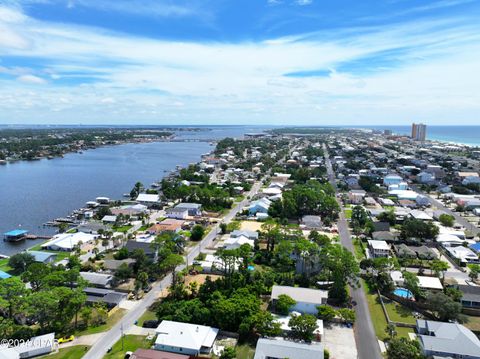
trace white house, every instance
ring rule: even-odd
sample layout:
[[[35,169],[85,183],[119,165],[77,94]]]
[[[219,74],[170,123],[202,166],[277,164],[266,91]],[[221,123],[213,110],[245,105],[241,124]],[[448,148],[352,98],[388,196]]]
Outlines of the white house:
[[[348,193],[348,198],[350,203],[355,204],[360,204],[362,203],[364,198],[366,195],[366,191],[362,190],[350,190]]]
[[[188,215],[188,209],[184,208],[170,208],[165,211],[166,215],[167,218],[180,219],[187,219]]]
[[[248,237],[241,235],[242,236],[234,237],[230,237],[224,241],[224,248],[229,250],[233,249],[237,249],[241,247],[242,245],[247,244],[251,247],[253,248],[254,246],[254,240],[248,238]]]
[[[157,336],[154,347],[157,350],[183,354],[194,356],[211,353],[214,344],[219,331],[219,329],[201,325],[178,322],[173,321],[163,320],[157,328],[156,330]]]
[[[326,304],[328,297],[328,291],[315,289],[296,287],[275,285],[272,287],[271,298],[274,304],[280,295],[287,295],[297,302],[289,310],[297,312],[316,315],[318,311],[317,310],[317,306]]]
[[[308,359],[312,358],[319,359],[324,359],[324,346],[320,343],[312,343],[296,342],[289,340],[260,338],[257,343],[254,359],[282,359],[286,358],[293,359]]]
[[[177,205],[176,204],[175,209],[187,209],[189,217],[190,216],[199,216],[203,213],[201,211],[202,205],[197,203],[181,203]]]
[[[385,241],[381,240],[368,240],[368,246],[369,252],[371,257],[375,258],[380,257],[389,257],[391,249],[389,244]]]
[[[98,236],[82,232],[77,232],[75,233],[63,233],[55,235],[52,239],[41,245],[43,249],[58,251],[71,251],[78,245],[93,242]]]
[[[263,198],[256,201],[252,202],[250,206],[249,207],[249,213],[250,215],[254,215],[258,213],[263,213],[268,214],[268,210],[272,202],[265,198]]]
[[[476,254],[469,248],[461,246],[457,246],[455,247],[447,247],[446,249],[452,257],[456,258],[457,259],[462,263],[469,263],[478,261],[478,255]]]
[[[152,194],[140,193],[136,199],[136,202],[147,206],[151,206],[159,203],[160,199],[159,195],[157,194]]]

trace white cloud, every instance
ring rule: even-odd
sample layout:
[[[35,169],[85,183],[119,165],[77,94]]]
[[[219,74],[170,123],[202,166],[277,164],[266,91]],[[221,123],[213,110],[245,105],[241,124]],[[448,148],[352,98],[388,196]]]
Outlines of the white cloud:
[[[303,6],[309,5],[313,3],[313,0],[297,0],[294,2],[298,5]]]
[[[20,36],[28,46],[20,47],[13,42],[0,46],[0,57],[11,55],[44,60],[47,65],[42,69],[7,69],[2,72],[18,78],[18,83],[0,78],[0,116],[34,121],[53,118],[62,121],[67,113],[73,121],[85,122],[96,116],[106,122],[113,122],[119,119],[139,119],[145,122],[166,121],[200,122],[206,120],[225,123],[229,121],[282,123],[298,120],[314,123],[320,119],[328,123],[381,121],[385,119],[408,122],[421,116],[422,120],[450,121],[457,120],[475,122],[480,109],[478,86],[480,79],[480,41],[479,25],[456,21],[426,21],[368,28],[342,29],[333,34],[320,32],[273,39],[264,42],[212,43],[170,41],[136,37],[95,28],[38,21],[25,16],[17,9],[10,9],[9,18],[23,20],[6,23],[5,29]],[[399,51],[396,64],[383,71],[356,72],[335,70],[339,65],[391,51]],[[330,76],[296,78],[283,76],[287,73],[316,70],[330,71]],[[44,84],[41,93],[32,94],[24,83]],[[364,64],[365,68],[380,67],[373,64]],[[62,85],[66,80],[72,81],[71,85]],[[49,83],[39,76],[50,78]],[[58,110],[53,115],[50,108]]]
[[[47,81],[40,77],[32,75],[22,75],[16,78],[16,79],[21,82],[29,84],[37,84],[35,85],[42,84],[46,84],[47,82]]]

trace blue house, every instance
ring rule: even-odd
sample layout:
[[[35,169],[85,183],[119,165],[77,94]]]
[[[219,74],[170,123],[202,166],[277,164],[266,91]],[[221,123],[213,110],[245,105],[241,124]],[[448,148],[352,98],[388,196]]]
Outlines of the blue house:
[[[385,176],[383,180],[384,185],[388,186],[392,185],[396,185],[400,184],[403,180],[401,176],[394,174],[390,174],[386,176]]]

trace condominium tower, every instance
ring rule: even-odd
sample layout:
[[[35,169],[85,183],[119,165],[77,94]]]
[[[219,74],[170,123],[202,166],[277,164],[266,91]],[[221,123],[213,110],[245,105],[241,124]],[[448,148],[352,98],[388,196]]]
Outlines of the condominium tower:
[[[428,127],[424,124],[419,124],[413,123],[412,126],[412,132],[411,136],[413,140],[418,141],[425,141],[426,137],[426,127]]]

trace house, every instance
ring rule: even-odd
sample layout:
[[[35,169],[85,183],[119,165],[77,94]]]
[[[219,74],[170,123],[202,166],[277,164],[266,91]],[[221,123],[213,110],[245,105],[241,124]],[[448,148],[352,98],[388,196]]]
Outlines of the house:
[[[79,275],[90,284],[95,287],[102,288],[109,287],[113,279],[113,276],[109,274],[105,274],[92,272],[80,272]]]
[[[455,287],[462,292],[462,296],[461,301],[463,307],[470,308],[480,309],[480,286],[468,285],[456,285]]]
[[[442,291],[443,289],[443,285],[442,285],[440,280],[438,277],[418,276],[417,275],[418,280],[418,284],[419,288],[426,290],[435,291]]]
[[[117,218],[117,216],[115,215],[105,215],[101,220],[103,223],[108,224],[114,224],[116,222]]]
[[[400,184],[403,180],[401,176],[394,174],[390,174],[386,176],[385,176],[383,180],[384,185],[388,187],[390,185],[396,185]]]
[[[185,222],[183,220],[179,220],[171,218],[162,221],[153,225],[149,228],[148,227],[147,232],[153,235],[157,235],[163,232],[168,232],[177,233],[181,231],[182,227]]]
[[[259,235],[260,234],[256,231],[242,230],[235,230],[230,233],[230,237],[235,238],[241,236],[247,237],[248,238],[252,240],[257,240]]]
[[[49,263],[53,263],[58,255],[55,253],[46,252],[38,251],[28,251],[25,253],[27,253],[33,256],[35,261],[36,262],[48,264]]]
[[[255,215],[258,213],[268,214],[268,211],[270,206],[272,202],[265,198],[263,198],[258,200],[251,203],[249,207],[249,214],[251,215]]]
[[[141,193],[137,196],[136,201],[137,203],[150,207],[159,204],[160,200],[160,196],[157,194],[153,194]]]
[[[97,303],[104,303],[107,307],[110,310],[120,305],[123,301],[127,299],[127,293],[118,292],[111,290],[99,288],[91,287],[87,287],[82,290],[87,296],[86,302],[90,304]]]
[[[317,306],[322,305],[327,303],[328,295],[328,291],[315,289],[297,287],[285,286],[273,285],[271,293],[271,299],[274,305],[279,296],[283,294],[287,295],[297,302],[289,310],[302,313],[311,314],[317,315]]]
[[[155,259],[157,254],[157,249],[156,251],[155,246],[150,243],[146,242],[133,241],[129,240],[125,245],[129,252],[133,252],[137,249],[139,249],[143,250],[146,255],[147,256],[151,258]]]
[[[317,230],[322,228],[322,221],[320,216],[310,215],[306,215],[304,216],[303,216],[301,221],[303,226],[307,229],[313,230]]]
[[[70,252],[75,249],[75,247],[82,244],[94,242],[93,241],[98,237],[94,235],[81,232],[76,232],[74,233],[63,233],[55,235],[52,239],[41,245],[41,248],[49,250],[58,251],[68,251]]]
[[[199,216],[202,214],[201,211],[202,206],[201,204],[193,203],[181,203],[177,205],[174,208],[178,210],[180,209],[187,210],[189,216]]]
[[[440,243],[444,248],[448,247],[461,246],[465,241],[466,240],[460,238],[457,236],[453,234],[445,233],[441,233],[435,238],[436,242]]]
[[[433,218],[423,211],[419,210],[412,210],[410,213],[410,217],[417,220],[426,221],[433,221]]]
[[[441,358],[452,358],[475,359],[480,359],[480,341],[474,333],[461,324],[422,320],[417,320],[416,324],[417,336],[421,348],[425,356],[433,356]]]
[[[435,177],[434,174],[427,172],[419,172],[421,173],[417,174],[416,178],[419,183],[423,183],[426,184],[435,181]]]
[[[282,359],[286,358],[291,359],[324,359],[324,346],[320,343],[308,343],[298,342],[280,339],[274,339],[260,338],[257,343],[254,359]]]
[[[348,198],[350,203],[355,204],[360,204],[362,203],[364,198],[366,195],[366,191],[362,190],[350,190],[348,193]]]
[[[130,359],[189,359],[192,358],[188,355],[174,353],[156,350],[148,349],[137,349],[136,351],[131,354]]]
[[[183,219],[181,220],[187,219],[188,215],[188,209],[184,208],[169,208],[165,211],[167,219],[168,218],[177,219]]]
[[[173,321],[163,320],[157,328],[156,330],[157,336],[154,346],[155,349],[164,351],[196,356],[203,354],[207,354],[211,353],[214,344],[219,331],[219,329],[201,325],[178,322]]]
[[[368,240],[368,246],[369,252],[371,257],[375,258],[380,257],[389,257],[391,248],[390,247],[390,246],[386,241],[382,240]]]
[[[242,235],[243,236],[231,237],[229,238],[224,241],[224,248],[228,250],[237,249],[241,247],[242,245],[247,244],[251,247],[253,248],[254,246],[255,241],[247,237]]]
[[[147,206],[140,204],[135,204],[133,205],[128,205],[122,206],[118,208],[112,208],[111,211],[112,215],[116,215],[117,216],[121,214],[124,216],[137,216],[143,213],[146,213],[148,208]]]
[[[372,239],[375,241],[379,241],[392,242],[396,241],[398,236],[395,234],[391,232],[387,231],[376,231],[372,233]]]
[[[462,263],[464,264],[477,262],[479,258],[478,257],[470,248],[464,247],[460,245],[461,246],[451,247],[447,247],[446,249],[450,256],[451,256],[458,260]]]
[[[106,232],[110,230],[111,228],[100,222],[90,221],[88,222],[80,224],[76,229],[78,233],[79,232],[90,234],[94,234],[95,235],[102,231]]]
[[[39,356],[48,354],[52,352],[58,345],[55,340],[55,333],[50,333],[39,336],[33,337],[28,340],[24,342],[20,342],[20,344],[12,348],[18,353],[20,359],[25,359]],[[2,349],[0,352],[4,351]]]
[[[291,326],[290,328],[289,322],[292,317],[296,315],[300,315],[300,313],[292,312],[288,316],[284,316],[274,315],[274,321],[280,324],[280,328],[284,333],[288,335],[291,331]],[[321,342],[324,335],[324,331],[323,320],[319,319],[317,319],[316,323],[317,327],[314,331],[314,340],[318,342]]]
[[[119,260],[112,259],[110,260],[106,259],[103,263],[103,267],[107,270],[112,271],[116,271],[121,265],[125,264],[130,267],[131,266],[135,263],[135,259],[131,258],[125,258],[127,259]]]

